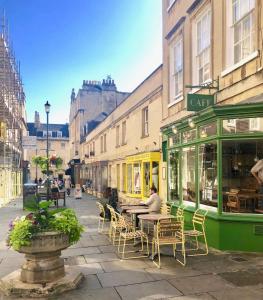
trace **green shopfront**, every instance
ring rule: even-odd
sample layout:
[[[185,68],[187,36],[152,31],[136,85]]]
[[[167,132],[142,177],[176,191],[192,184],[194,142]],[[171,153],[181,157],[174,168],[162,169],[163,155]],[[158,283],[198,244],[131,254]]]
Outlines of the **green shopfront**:
[[[254,104],[245,104],[209,107],[190,118],[180,120],[172,125],[162,129],[163,134],[164,158],[167,162],[167,169],[168,199],[172,206],[173,214],[179,205],[183,205],[185,209],[186,224],[190,224],[192,215],[197,208],[203,208],[208,210],[206,229],[209,246],[223,250],[263,252],[263,187],[252,174],[251,170],[263,157],[263,102]]]

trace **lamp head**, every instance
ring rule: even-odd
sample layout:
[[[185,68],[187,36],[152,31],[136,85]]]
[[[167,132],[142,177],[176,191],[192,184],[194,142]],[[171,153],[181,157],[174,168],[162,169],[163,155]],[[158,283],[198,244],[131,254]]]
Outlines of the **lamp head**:
[[[51,106],[48,101],[45,103],[45,109],[46,113],[49,113],[50,111],[50,106]]]

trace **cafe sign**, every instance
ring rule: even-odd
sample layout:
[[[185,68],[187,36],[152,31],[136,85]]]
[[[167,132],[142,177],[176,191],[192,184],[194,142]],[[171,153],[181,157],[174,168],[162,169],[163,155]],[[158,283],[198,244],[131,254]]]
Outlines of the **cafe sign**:
[[[193,94],[187,94],[187,111],[200,111],[210,106],[213,106],[214,104],[214,95]]]

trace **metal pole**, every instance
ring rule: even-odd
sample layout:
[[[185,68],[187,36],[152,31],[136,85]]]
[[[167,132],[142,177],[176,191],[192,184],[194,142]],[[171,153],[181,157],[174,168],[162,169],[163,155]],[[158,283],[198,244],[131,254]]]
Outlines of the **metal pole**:
[[[38,165],[36,163],[36,174],[37,184],[38,182]],[[35,155],[36,153],[36,157],[37,155],[37,148],[35,152],[36,152]]]
[[[47,111],[46,115],[47,113],[47,145],[46,149],[47,165],[47,202],[49,199],[49,114]]]

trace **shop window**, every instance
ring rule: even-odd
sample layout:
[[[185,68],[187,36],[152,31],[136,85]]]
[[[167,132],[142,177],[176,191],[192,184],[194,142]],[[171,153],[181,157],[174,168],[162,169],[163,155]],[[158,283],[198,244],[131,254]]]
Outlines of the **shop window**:
[[[188,147],[182,149],[182,184],[183,196],[183,200],[187,201],[194,202],[196,201],[195,182],[195,147]]]
[[[122,165],[122,191],[125,192],[126,192],[126,165],[124,162]]]
[[[177,151],[171,151],[170,150],[169,155],[168,176],[168,186],[169,200],[172,201],[179,200],[179,156],[179,152]]]
[[[197,133],[196,129],[193,129],[182,133],[182,137],[183,143],[187,143],[192,141],[196,139],[197,137]]]
[[[204,138],[209,137],[215,135],[216,135],[217,131],[217,126],[216,122],[208,124],[207,124],[203,126],[200,126],[199,131],[200,138]]]
[[[180,136],[178,132],[177,134],[175,134],[169,137],[169,147],[171,147],[179,143],[180,141]]]
[[[152,165],[152,187],[155,187],[159,192],[159,163],[157,162],[153,162]]]
[[[150,162],[144,162],[143,165],[143,196],[145,197],[149,197],[150,193]]]
[[[133,193],[136,194],[141,194],[141,165],[139,163],[135,163],[133,166],[133,177],[134,175],[133,182]]]
[[[132,166],[133,165],[129,164],[127,166],[127,192],[131,194],[132,194],[133,189],[132,188]]]
[[[262,190],[263,182],[263,140],[240,140],[238,141],[222,141],[222,170],[223,172],[222,177],[223,199],[223,211],[234,213],[263,213],[263,188]]]
[[[203,144],[199,146],[199,163],[200,171],[199,169],[200,179],[200,203],[210,206],[217,207],[218,205],[218,199],[217,188],[218,184],[217,177],[217,146],[216,142],[211,143]]]
[[[117,164],[117,190],[120,191],[120,164]]]
[[[241,119],[233,119],[223,120],[223,132],[224,134],[241,133],[263,132],[263,118],[245,118]]]

